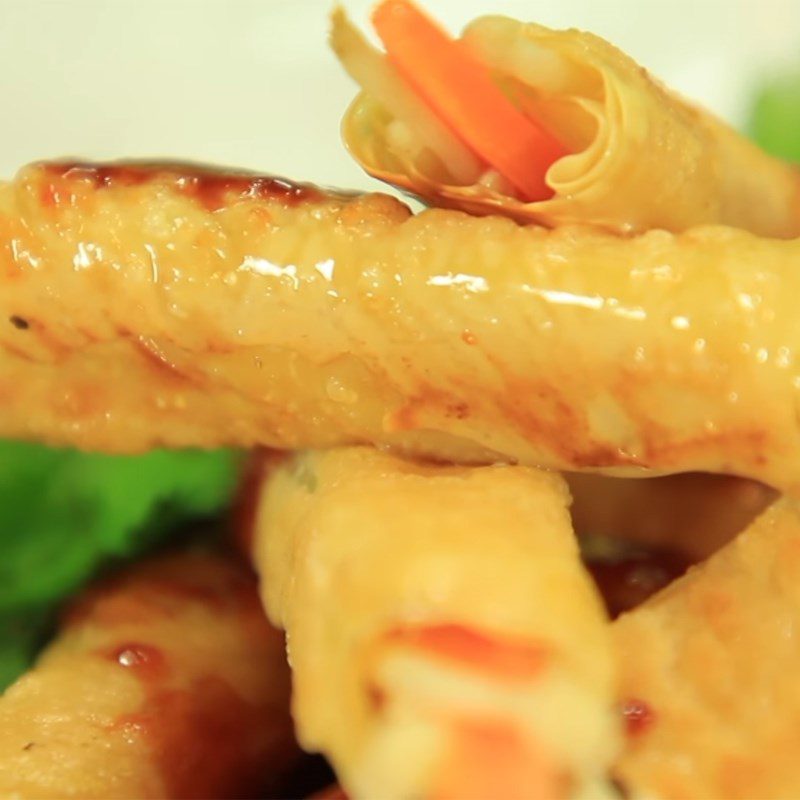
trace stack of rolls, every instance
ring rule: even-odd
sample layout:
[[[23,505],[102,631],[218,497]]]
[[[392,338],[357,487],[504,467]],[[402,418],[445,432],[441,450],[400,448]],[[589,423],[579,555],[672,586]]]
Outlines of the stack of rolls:
[[[57,162],[30,165],[0,188],[0,392],[0,434],[111,452],[192,446],[263,447],[247,544],[269,620],[287,633],[294,725],[301,746],[327,756],[345,793],[352,798],[777,798],[797,795],[793,628],[799,622],[800,336],[791,298],[800,292],[800,179],[796,169],[766,155],[719,120],[671,93],[623,54],[596,36],[493,17],[478,19],[452,41],[406,0],[385,0],[374,15],[386,52],[374,48],[337,9],[330,43],[362,90],[343,119],[344,142],[367,171],[433,206],[416,214],[388,195],[347,195],[265,176],[175,164]],[[253,765],[288,765],[294,750],[278,697],[288,698],[279,638],[241,606],[233,565],[195,554],[145,567],[122,586],[137,596],[199,574],[201,592],[168,589],[142,618],[127,602],[118,633],[107,633],[105,595],[65,629],[34,670],[0,698],[0,784],[21,798],[74,786],[74,796],[231,796],[251,790]],[[177,780],[154,769],[179,739],[160,737],[156,756],[143,717],[151,673],[169,697],[219,673],[232,706],[247,705],[234,734],[203,705],[215,692],[163,708],[194,759]],[[672,549],[684,565],[618,606],[604,603],[586,561],[628,559],[632,547]],[[453,127],[456,66],[475,76],[475,96],[556,155],[528,173],[497,154],[491,125],[468,107]],[[65,734],[33,707],[65,685],[82,706],[57,712],[88,742],[100,729],[124,771],[87,774],[91,748],[37,765],[37,754],[62,746]],[[194,737],[192,713],[208,719],[236,756],[204,777],[208,753]],[[169,642],[185,619],[207,631],[186,660],[169,655]],[[415,70],[407,55],[430,40],[430,61]]]

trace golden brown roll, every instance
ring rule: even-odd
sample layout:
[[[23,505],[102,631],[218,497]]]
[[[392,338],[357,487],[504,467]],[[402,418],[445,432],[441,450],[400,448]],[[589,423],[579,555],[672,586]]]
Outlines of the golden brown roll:
[[[370,448],[348,448],[283,457],[269,467],[259,505],[254,549],[266,608],[274,623],[286,629],[293,674],[293,710],[301,745],[328,755],[346,792],[350,797],[489,797],[549,798],[612,796],[605,775],[618,743],[607,619],[589,577],[582,567],[569,521],[567,489],[558,476],[522,467],[445,467],[408,462]]]
[[[797,676],[800,660],[796,631],[800,622],[800,514],[794,501],[779,500],[729,545],[641,607],[620,618],[613,626],[615,647],[620,661],[622,703],[628,722],[628,742],[618,766],[618,774],[633,796],[697,799],[723,797],[735,800],[793,798],[800,794],[800,774],[797,769],[798,730],[800,726],[800,693]]]
[[[597,36],[577,30],[558,31],[498,16],[481,17],[468,25],[459,41],[489,72],[513,103],[557,138],[570,153],[554,161],[545,175],[553,197],[531,202],[520,197],[468,151],[457,137],[417,98],[386,58],[367,43],[340,10],[333,15],[332,44],[344,65],[364,88],[345,115],[341,131],[352,156],[372,175],[438,204],[486,214],[500,211],[517,219],[549,226],[589,222],[626,235],[654,228],[678,231],[700,224],[721,223],[768,236],[791,238],[800,235],[800,174],[796,168],[770,157],[719,119],[668,91],[625,54]]]
[[[14,182],[0,187],[0,348],[0,434],[112,451],[134,451],[158,445],[264,444],[286,448],[372,443],[442,460],[473,463],[506,460],[563,469],[726,472],[754,478],[788,491],[800,491],[798,332],[792,298],[800,294],[800,242],[769,241],[727,228],[701,228],[678,236],[656,230],[627,240],[584,228],[542,229],[518,226],[506,219],[432,209],[413,217],[403,205],[384,196],[343,197],[270,179],[182,169],[48,165],[25,168]]]
[[[289,683],[282,637],[264,619],[253,580],[246,570],[224,558],[199,552],[160,558],[135,567],[89,590],[69,610],[60,631],[36,665],[0,696],[0,796],[20,800],[139,798],[170,800],[254,796],[277,781],[292,764],[296,752],[288,709]]]

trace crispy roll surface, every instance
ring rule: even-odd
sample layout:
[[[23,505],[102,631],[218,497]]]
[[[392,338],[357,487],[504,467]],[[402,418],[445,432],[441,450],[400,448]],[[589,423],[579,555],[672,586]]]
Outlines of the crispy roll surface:
[[[610,656],[607,617],[580,560],[567,512],[568,492],[558,476],[522,467],[461,468],[414,464],[369,448],[350,448],[286,457],[271,466],[263,487],[256,527],[255,558],[262,575],[264,601],[272,620],[286,629],[293,674],[293,708],[301,745],[327,754],[349,795],[356,797],[603,797],[611,795],[604,775],[617,746],[617,718],[613,707],[614,671]]]
[[[800,514],[794,501],[780,500],[759,517],[746,531],[710,559],[639,608],[623,616],[613,625],[615,646],[619,656],[623,708],[628,719],[628,740],[617,770],[624,784],[637,796],[697,799],[720,797],[743,800],[751,798],[794,798],[800,794],[800,775],[797,768],[800,692],[796,675],[800,661],[796,632],[800,616]]]
[[[413,217],[402,204],[381,195],[346,198],[270,179],[163,168],[46,166],[25,168],[14,182],[0,187],[0,367],[0,434],[109,450],[135,451],[157,445],[265,444],[286,448],[369,442],[458,463],[507,460],[565,468],[732,471],[792,491],[800,490],[798,328],[792,302],[800,292],[800,242],[767,241],[733,229],[707,228],[676,236],[658,230],[627,240],[583,228],[541,229],[435,209]]]
[[[35,666],[0,697],[0,796],[23,800],[45,798],[164,798],[234,798],[256,795],[290,767],[295,751],[288,709],[289,683],[282,637],[264,620],[253,581],[245,569],[221,557],[198,553],[165,557],[135,567],[91,589],[71,607],[56,638]]]

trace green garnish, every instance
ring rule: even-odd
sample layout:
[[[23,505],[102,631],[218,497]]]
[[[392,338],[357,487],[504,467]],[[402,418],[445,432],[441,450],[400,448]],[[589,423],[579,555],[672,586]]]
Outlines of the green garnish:
[[[763,86],[754,103],[749,129],[751,135],[759,145],[772,154],[787,160],[800,163],[800,68],[773,79]]]
[[[81,453],[71,450],[54,450],[38,445],[0,441],[0,647],[0,689],[9,683],[28,665],[48,631],[56,607],[103,567],[140,554],[162,541],[165,535],[192,519],[218,514],[229,502],[237,480],[238,455],[229,451],[203,452],[152,452],[142,456],[128,457]]]

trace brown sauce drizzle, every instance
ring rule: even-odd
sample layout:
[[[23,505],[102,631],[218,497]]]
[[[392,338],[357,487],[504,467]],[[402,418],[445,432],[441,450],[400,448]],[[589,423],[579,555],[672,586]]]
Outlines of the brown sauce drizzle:
[[[626,733],[630,737],[640,736],[651,728],[656,720],[656,716],[655,712],[647,702],[637,698],[630,698],[622,703],[620,710],[622,715]]]
[[[113,648],[105,654],[108,659],[130,670],[142,681],[151,681],[165,679],[169,673],[167,661],[163,652],[158,648],[148,644],[139,642],[127,642]]]
[[[320,201],[324,194],[314,186],[294,183],[283,178],[236,172],[223,172],[192,164],[172,164],[123,162],[106,164],[96,164],[76,162],[47,162],[39,166],[53,180],[85,181],[97,190],[137,186],[153,181],[162,181],[173,186],[175,191],[196,201],[209,211],[216,211],[232,201],[245,199],[270,200],[291,206],[306,202]],[[42,188],[41,197],[44,206],[55,206],[60,203],[61,193],[56,185],[49,183]]]
[[[188,689],[172,688],[138,668],[133,669],[146,690],[146,699],[138,711],[119,717],[114,724],[114,728],[131,730],[141,736],[146,743],[164,781],[167,796],[176,798],[243,797],[261,783],[265,769],[269,769],[264,738],[260,733],[270,709],[258,708],[246,702],[223,679],[210,675],[194,680]]]

